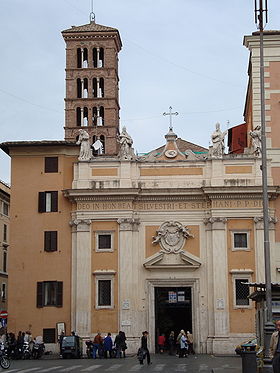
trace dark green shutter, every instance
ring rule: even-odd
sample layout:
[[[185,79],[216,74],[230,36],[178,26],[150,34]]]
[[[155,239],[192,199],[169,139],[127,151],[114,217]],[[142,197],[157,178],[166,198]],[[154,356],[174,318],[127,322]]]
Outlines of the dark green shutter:
[[[37,282],[37,306],[38,308],[42,308],[43,306],[43,295],[44,283],[42,282]]]
[[[63,305],[63,282],[58,281],[57,284],[57,301],[56,306],[58,307],[62,307]]]

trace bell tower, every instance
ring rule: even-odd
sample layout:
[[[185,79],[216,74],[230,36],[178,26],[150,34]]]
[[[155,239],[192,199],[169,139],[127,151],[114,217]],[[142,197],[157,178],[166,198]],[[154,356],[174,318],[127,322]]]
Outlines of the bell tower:
[[[118,146],[117,137],[119,133],[119,99],[118,54],[121,49],[122,45],[119,33],[117,29],[101,25],[95,23],[95,18],[92,17],[89,24],[78,26],[73,26],[69,29],[61,31],[66,44],[66,86],[65,109],[65,140],[71,141],[75,141],[79,133],[79,129],[84,129],[89,133],[92,145],[97,141],[98,144],[102,143],[102,147],[93,152],[93,154],[116,155],[118,152]]]

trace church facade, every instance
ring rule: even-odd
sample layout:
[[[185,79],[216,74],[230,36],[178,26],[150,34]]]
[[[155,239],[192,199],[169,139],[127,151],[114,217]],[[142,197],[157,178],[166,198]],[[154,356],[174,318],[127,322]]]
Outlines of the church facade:
[[[118,54],[122,45],[117,29],[99,25],[93,21],[87,25],[74,27],[62,33],[66,43],[66,100],[65,141],[15,142],[2,143],[1,148],[11,156],[12,165],[11,208],[11,247],[9,261],[9,292],[8,327],[10,331],[31,330],[33,335],[43,335],[45,342],[54,345],[62,328],[68,335],[73,330],[85,339],[92,338],[97,332],[117,334],[120,329],[126,333],[129,352],[137,351],[142,330],[149,330],[151,351],[155,351],[157,336],[174,330],[176,335],[182,328],[192,332],[196,351],[200,353],[233,353],[235,345],[255,333],[255,307],[248,298],[249,290],[243,282],[264,281],[261,151],[258,139],[259,113],[258,35],[245,36],[245,45],[250,49],[249,80],[245,110],[245,119],[247,147],[240,153],[224,154],[224,136],[218,125],[212,135],[212,146],[208,149],[178,138],[171,124],[163,145],[143,156],[135,156],[133,148],[133,140],[124,127],[119,133],[118,66]],[[265,34],[267,132],[268,136],[268,176],[272,281],[279,281],[280,259],[279,251],[280,231],[277,222],[279,207],[279,139],[278,132],[280,90],[278,77],[280,70],[280,32]]]

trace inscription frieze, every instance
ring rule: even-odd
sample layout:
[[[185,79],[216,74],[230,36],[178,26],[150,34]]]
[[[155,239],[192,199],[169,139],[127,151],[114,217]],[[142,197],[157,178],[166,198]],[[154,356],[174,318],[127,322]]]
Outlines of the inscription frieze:
[[[82,211],[97,211],[120,210],[156,211],[159,210],[165,211],[172,210],[188,210],[221,209],[225,208],[228,209],[258,208],[262,208],[262,200],[228,199],[230,200],[218,200],[203,202],[205,201],[190,201],[160,202],[133,202],[117,201],[95,202],[82,202],[77,203],[77,210]]]

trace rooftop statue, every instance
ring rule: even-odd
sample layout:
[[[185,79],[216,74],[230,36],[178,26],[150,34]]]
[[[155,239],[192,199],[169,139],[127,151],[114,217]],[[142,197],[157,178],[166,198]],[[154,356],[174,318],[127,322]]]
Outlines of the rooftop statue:
[[[225,147],[224,142],[225,135],[226,135],[228,131],[227,130],[223,132],[220,129],[220,123],[216,123],[216,129],[213,133],[211,137],[212,143],[213,144],[212,151],[212,157],[219,158],[220,158],[223,156]]]
[[[86,130],[80,129],[79,132],[79,137],[77,142],[75,143],[78,145],[80,145],[80,152],[78,160],[81,161],[87,161],[91,159],[91,150],[89,140],[89,135]]]
[[[123,160],[132,160],[134,157],[134,152],[132,147],[133,141],[130,135],[127,133],[126,128],[125,126],[124,126],[120,135],[119,136],[120,150],[119,155],[122,161]]]
[[[253,131],[249,131],[249,135],[251,136],[252,140],[253,149],[254,149],[253,153],[257,156],[259,156],[261,153],[261,127],[259,124],[258,127],[257,125]]]

